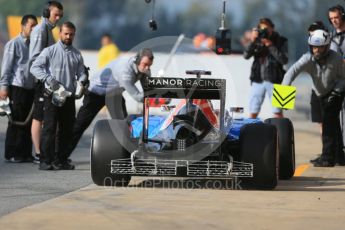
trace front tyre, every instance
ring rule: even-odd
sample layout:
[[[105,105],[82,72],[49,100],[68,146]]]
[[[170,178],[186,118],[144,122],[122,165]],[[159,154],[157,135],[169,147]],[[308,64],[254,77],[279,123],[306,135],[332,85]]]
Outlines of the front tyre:
[[[295,153],[294,134],[294,130],[292,122],[286,118],[272,118],[265,120],[265,123],[271,124],[275,126],[277,130],[278,135],[279,163],[279,178],[285,180],[291,179],[293,177],[295,170]]]
[[[240,157],[242,162],[251,163],[253,164],[253,177],[243,178],[242,179],[246,186],[252,187],[260,189],[273,189],[277,186],[278,178],[278,170],[277,137],[277,133],[276,128],[272,125],[261,123],[257,123],[253,124],[249,124],[245,125],[241,128],[240,135]]]

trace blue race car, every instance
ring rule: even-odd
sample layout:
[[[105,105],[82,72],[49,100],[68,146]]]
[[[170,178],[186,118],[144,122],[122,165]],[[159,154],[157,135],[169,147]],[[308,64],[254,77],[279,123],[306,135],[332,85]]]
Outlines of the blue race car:
[[[143,87],[144,93],[143,114],[139,116],[130,115],[128,120],[102,120],[97,122],[94,129],[91,146],[91,173],[94,183],[98,185],[115,186],[127,186],[132,176],[170,176],[208,178],[224,178],[239,177],[245,184],[263,189],[272,189],[276,187],[279,179],[289,179],[293,176],[295,168],[294,137],[292,122],[285,118],[279,119],[273,118],[262,121],[258,119],[233,119],[225,109],[225,91],[226,83],[225,79],[201,78],[201,75],[210,75],[210,71],[186,71],[187,74],[195,74],[197,78],[147,78]],[[163,112],[155,114],[149,103],[152,98],[170,98],[172,104],[162,106]]]

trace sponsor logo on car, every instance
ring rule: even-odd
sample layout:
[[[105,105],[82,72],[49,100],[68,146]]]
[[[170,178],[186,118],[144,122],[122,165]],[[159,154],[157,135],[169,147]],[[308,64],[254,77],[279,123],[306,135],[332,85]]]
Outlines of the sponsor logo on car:
[[[217,89],[221,88],[222,84],[222,83],[221,79],[198,79],[192,78],[194,79],[186,78],[188,79],[174,78],[147,78],[145,83],[145,87],[148,88],[192,88],[194,87],[200,89],[206,88],[209,89]]]

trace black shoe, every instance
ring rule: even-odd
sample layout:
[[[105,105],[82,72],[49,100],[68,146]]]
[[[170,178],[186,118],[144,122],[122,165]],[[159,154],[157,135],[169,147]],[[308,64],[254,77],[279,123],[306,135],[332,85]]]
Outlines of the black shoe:
[[[337,162],[334,164],[337,166],[345,166],[345,161],[343,160],[341,160]]]
[[[51,164],[59,170],[74,170],[75,168],[76,167],[72,164],[71,164],[67,161],[62,162],[60,161],[56,161]]]
[[[60,161],[58,157],[56,157],[54,161],[55,162],[60,162]],[[71,158],[68,158],[67,161],[68,163],[72,163],[72,162]]]
[[[23,160],[23,162],[28,163],[32,163],[34,159],[34,157],[32,156],[27,156],[29,157],[25,157]]]
[[[35,153],[34,158],[33,156],[33,161],[31,161],[35,164],[39,164],[40,162],[40,154]]]
[[[67,161],[61,164],[61,169],[64,170],[74,170],[75,169],[75,165],[72,164]]]
[[[53,164],[49,164],[45,162],[41,162],[39,165],[39,170],[57,170],[57,169]]]
[[[13,157],[9,158],[5,158],[5,162],[8,163],[21,163],[25,162],[25,159],[21,157]]]
[[[335,163],[331,161],[325,160],[324,160],[320,157],[318,161],[317,159],[317,161],[313,163],[314,167],[334,167],[335,165]]]
[[[314,163],[320,160],[321,158],[320,154],[319,156],[314,159],[312,159],[311,158],[310,163]]]
[[[337,153],[336,156],[335,161],[337,166],[345,166],[345,156],[343,151],[341,151]]]

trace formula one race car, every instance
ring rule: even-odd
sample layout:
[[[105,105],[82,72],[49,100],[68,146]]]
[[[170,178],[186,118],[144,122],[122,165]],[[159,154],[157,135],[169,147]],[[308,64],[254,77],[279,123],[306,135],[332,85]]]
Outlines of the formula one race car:
[[[226,79],[201,78],[201,75],[211,75],[210,71],[186,71],[187,74],[194,74],[197,78],[147,78],[143,87],[144,95],[143,112],[142,116],[131,116],[126,120],[101,120],[96,123],[93,134],[91,146],[91,173],[93,181],[96,185],[115,186],[127,186],[132,176],[170,176],[206,178],[224,178],[239,177],[245,183],[256,188],[267,189],[275,188],[279,179],[289,179],[293,176],[295,168],[294,135],[292,123],[286,118],[279,119],[271,118],[264,121],[257,119],[233,119],[225,109],[225,98]],[[151,98],[168,98],[173,100],[167,105],[162,105],[162,112],[156,116],[151,114],[150,102]],[[235,108],[229,112],[240,109]]]

